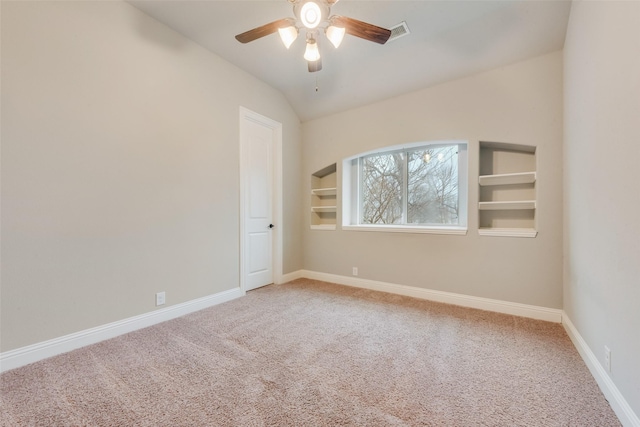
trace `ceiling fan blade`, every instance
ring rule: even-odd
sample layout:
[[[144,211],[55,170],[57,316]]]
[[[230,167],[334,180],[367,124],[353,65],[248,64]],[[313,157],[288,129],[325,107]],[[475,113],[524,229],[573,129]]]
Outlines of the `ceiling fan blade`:
[[[321,59],[316,60],[318,61],[308,61],[308,71],[311,72],[316,72],[321,70],[322,68],[322,63]]]
[[[360,38],[381,44],[385,44],[391,35],[391,30],[380,27],[361,21],[351,18],[340,16],[335,16],[331,18],[334,25],[345,28],[346,33]]]
[[[286,27],[291,25],[289,20],[285,18],[255,28],[235,36],[238,41],[242,43],[247,43],[268,35],[278,31],[279,27],[280,28]]]

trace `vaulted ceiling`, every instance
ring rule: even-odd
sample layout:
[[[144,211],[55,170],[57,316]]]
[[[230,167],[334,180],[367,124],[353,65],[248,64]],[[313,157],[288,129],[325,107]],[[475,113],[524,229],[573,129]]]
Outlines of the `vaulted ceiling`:
[[[305,47],[304,36],[298,38],[288,51],[275,33],[247,44],[238,43],[234,35],[281,18],[293,16],[293,7],[287,0],[238,1],[150,0],[129,0],[130,4],[261,80],[282,91],[302,121],[334,113],[558,50],[563,48],[571,3],[564,0],[530,1],[511,0],[435,1],[376,1],[342,0],[333,6],[331,12],[388,28],[405,21],[411,33],[382,45],[347,35],[337,50],[322,36],[318,42],[322,58],[323,70],[309,74],[303,55]]]

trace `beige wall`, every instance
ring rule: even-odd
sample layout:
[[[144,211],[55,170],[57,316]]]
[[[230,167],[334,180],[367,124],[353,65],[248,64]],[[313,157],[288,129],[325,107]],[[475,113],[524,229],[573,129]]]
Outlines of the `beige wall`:
[[[5,351],[155,310],[154,294],[166,290],[168,305],[184,302],[239,286],[239,105],[283,123],[284,205],[284,273],[301,269],[300,121],[280,93],[126,4],[119,2],[2,2],[2,262],[1,351]]]
[[[573,5],[564,54],[555,53],[303,124],[304,148],[297,118],[281,94],[122,2],[2,2],[2,143],[1,352],[154,310],[154,292],[167,291],[168,306],[238,286],[238,109],[241,105],[284,123],[284,273],[305,269],[349,276],[353,266],[359,267],[360,277],[432,289],[564,309],[601,362],[605,345],[612,349],[612,379],[636,413],[640,413],[639,318],[640,230],[637,219],[640,202],[636,163],[640,155],[640,57],[639,2],[577,2]],[[309,230],[310,173],[337,161],[357,153],[393,144],[451,138],[469,139],[469,233],[465,236],[423,235]],[[534,239],[477,236],[478,140],[534,145],[538,146],[538,236]],[[564,297],[561,285],[564,230]],[[563,141],[563,65],[564,69],[564,146]]]
[[[354,265],[362,278],[553,308],[562,308],[562,52],[557,52],[516,64],[324,118],[303,123],[303,145],[305,212],[309,211],[310,173],[337,161],[340,179],[342,159],[371,149],[408,142],[463,138],[469,140],[469,233],[465,236],[343,231],[309,230],[309,214],[305,215],[304,246],[304,265],[307,270],[349,276]],[[537,220],[539,233],[536,238],[489,237],[478,235],[478,215],[476,209],[478,198],[478,141],[506,142],[537,146],[538,180],[536,184],[538,196]]]
[[[564,177],[565,195],[564,223],[565,241],[564,284],[564,308],[577,329],[599,361],[604,367],[604,345],[611,349],[611,378],[635,413],[640,415],[640,257],[640,180],[638,176],[638,161],[640,157],[640,24],[640,2],[587,2],[573,2],[565,46],[565,110]]]

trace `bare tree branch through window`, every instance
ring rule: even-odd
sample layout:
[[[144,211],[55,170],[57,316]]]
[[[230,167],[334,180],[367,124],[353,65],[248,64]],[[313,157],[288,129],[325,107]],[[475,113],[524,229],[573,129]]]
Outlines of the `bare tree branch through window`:
[[[417,149],[369,156],[361,158],[361,173],[360,192],[361,216],[360,220],[362,224],[437,224],[441,225],[458,224],[459,220],[458,187],[458,145],[450,145]]]

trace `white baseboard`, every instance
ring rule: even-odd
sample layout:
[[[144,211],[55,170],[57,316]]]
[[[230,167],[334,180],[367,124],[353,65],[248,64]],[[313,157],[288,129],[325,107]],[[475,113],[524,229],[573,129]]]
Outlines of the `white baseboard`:
[[[280,284],[289,282],[303,277],[303,270],[299,270],[285,274],[282,275],[277,282],[277,284]]]
[[[246,295],[239,287],[230,290],[160,309],[147,313],[78,332],[13,350],[5,352],[0,354],[0,373],[9,370],[92,344],[147,327],[238,298]]]
[[[438,302],[496,312],[558,323],[562,322],[562,310],[491,299],[428,289],[352,277],[302,270],[301,277],[355,287],[385,292]]]
[[[592,351],[573,324],[567,314],[563,312],[562,319],[562,323],[567,333],[605,396],[624,427],[640,427],[640,419],[634,412],[611,379]]]

